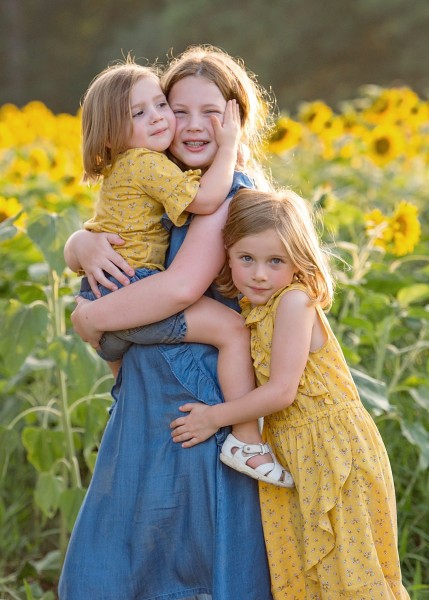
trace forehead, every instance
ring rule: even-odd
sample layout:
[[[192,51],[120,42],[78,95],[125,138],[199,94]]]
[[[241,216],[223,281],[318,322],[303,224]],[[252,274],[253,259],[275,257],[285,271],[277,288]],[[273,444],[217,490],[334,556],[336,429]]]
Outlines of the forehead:
[[[168,98],[170,103],[185,104],[191,106],[200,106],[208,104],[215,104],[223,108],[226,104],[226,101],[217,85],[203,76],[188,76],[174,83],[170,91]]]
[[[132,87],[130,94],[131,99],[137,99],[141,97],[150,96],[163,93],[161,89],[160,82],[156,76],[149,75],[141,77]]]
[[[281,239],[275,229],[270,228],[259,233],[245,236],[233,245],[233,250],[240,252],[246,252],[264,255],[281,255],[286,256],[287,254],[286,249]]]

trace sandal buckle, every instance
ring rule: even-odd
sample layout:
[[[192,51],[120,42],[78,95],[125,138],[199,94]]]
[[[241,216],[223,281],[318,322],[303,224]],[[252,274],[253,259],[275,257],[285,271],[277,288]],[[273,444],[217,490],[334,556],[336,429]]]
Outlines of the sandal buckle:
[[[248,444],[243,446],[243,452],[246,454],[259,455],[263,455],[267,453],[267,450],[264,443],[256,443],[254,444]]]

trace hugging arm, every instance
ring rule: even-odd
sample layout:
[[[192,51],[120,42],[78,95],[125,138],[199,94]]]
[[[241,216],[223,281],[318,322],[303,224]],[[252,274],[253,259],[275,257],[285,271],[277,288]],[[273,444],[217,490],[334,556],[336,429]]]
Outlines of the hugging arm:
[[[229,202],[225,201],[214,214],[194,217],[185,239],[174,260],[167,270],[138,281],[111,294],[99,298],[96,302],[80,301],[72,316],[72,322],[78,334],[95,346],[103,331],[114,331],[136,327],[159,321],[183,310],[198,300],[204,293],[217,275],[225,260],[225,253],[222,237],[222,229],[226,220]],[[103,259],[103,269],[111,273],[111,264],[118,264],[109,252]],[[70,240],[69,254],[74,255],[73,247],[79,242]],[[104,235],[91,233],[92,236]]]
[[[130,284],[127,276],[134,276],[134,271],[120,254],[115,251],[112,245],[121,245],[125,242],[119,235],[111,233],[95,233],[85,230],[79,230],[72,234],[66,243],[64,250],[64,257],[68,266],[74,271],[84,270],[95,296],[99,298],[101,296],[97,283],[113,291],[117,289],[116,285],[105,276],[105,272],[116,278],[123,285]]]
[[[221,427],[259,418],[283,409],[292,404],[295,398],[300,379],[308,359],[315,317],[315,307],[309,305],[307,294],[298,290],[293,290],[286,294],[281,300],[276,314],[271,354],[270,377],[268,382],[233,401],[211,406],[200,403],[187,403],[179,409],[188,414],[173,421],[171,425],[173,441],[182,443],[182,447],[191,447],[205,440]]]

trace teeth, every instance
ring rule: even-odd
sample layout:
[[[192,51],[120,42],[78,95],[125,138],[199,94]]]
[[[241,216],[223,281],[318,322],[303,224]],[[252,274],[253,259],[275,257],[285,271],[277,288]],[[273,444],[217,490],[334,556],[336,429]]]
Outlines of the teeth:
[[[189,141],[184,143],[186,144],[186,145],[194,147],[200,147],[204,145],[204,142],[200,141]]]

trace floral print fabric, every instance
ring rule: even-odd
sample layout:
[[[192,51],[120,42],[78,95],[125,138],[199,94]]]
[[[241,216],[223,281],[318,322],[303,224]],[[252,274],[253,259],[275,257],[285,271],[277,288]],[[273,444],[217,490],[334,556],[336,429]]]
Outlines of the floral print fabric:
[[[273,597],[277,600],[336,600],[343,598],[356,600],[409,599],[408,594],[402,585],[397,546],[396,502],[391,468],[382,439],[372,419],[362,404],[339,345],[322,310],[316,307],[328,339],[321,348],[309,354],[308,362],[300,381],[296,398],[292,405],[264,419],[264,439],[270,443],[281,463],[288,467],[296,482],[296,489],[288,489],[260,483],[260,497],[262,517],[271,575]],[[275,293],[266,305],[251,308],[244,299],[242,309],[251,332],[252,355],[259,386],[269,379],[271,345],[276,310],[283,295],[293,289],[305,289],[302,284],[294,284]]]

